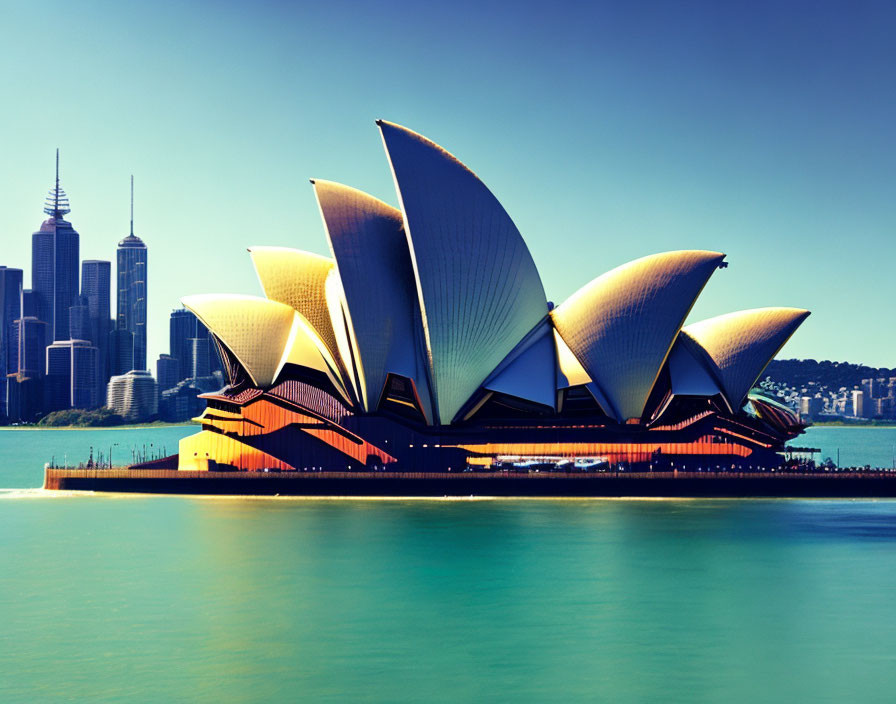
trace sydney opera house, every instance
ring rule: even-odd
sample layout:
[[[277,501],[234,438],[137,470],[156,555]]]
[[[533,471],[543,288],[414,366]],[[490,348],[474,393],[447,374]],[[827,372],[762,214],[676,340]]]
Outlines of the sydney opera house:
[[[714,272],[725,265],[725,255],[711,251],[675,251],[649,255],[600,275],[557,306],[547,301],[537,268],[518,229],[502,206],[471,170],[440,146],[398,124],[377,121],[396,186],[398,209],[351,187],[328,181],[312,181],[332,257],[281,247],[258,246],[248,249],[264,295],[195,294],[182,300],[213,333],[226,368],[227,387],[207,395],[199,432],[180,441],[179,470],[386,470],[409,472],[487,470],[716,469],[781,466],[783,445],[804,430],[792,411],[752,389],[763,370],[809,313],[795,308],[766,308],[740,311],[685,325],[693,304]]]

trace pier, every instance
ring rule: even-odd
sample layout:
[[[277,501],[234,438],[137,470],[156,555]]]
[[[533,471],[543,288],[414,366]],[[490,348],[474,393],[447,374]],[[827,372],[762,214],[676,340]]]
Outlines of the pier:
[[[49,490],[202,495],[292,496],[451,497],[706,497],[729,498],[763,497],[822,498],[873,498],[896,497],[896,473],[884,471],[825,472],[659,472],[637,473],[492,472],[414,473],[377,471],[339,472],[248,472],[182,471],[167,469],[56,469],[47,467],[45,471],[44,488]]]

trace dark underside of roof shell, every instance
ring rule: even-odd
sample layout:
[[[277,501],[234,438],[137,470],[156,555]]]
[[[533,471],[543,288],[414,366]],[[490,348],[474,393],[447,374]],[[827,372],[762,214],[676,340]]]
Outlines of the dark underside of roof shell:
[[[585,384],[558,390],[556,407],[552,408],[529,400],[484,389],[470,402],[468,418],[450,426],[471,427],[497,422],[512,426],[537,421],[553,425],[584,421],[609,429],[622,424],[606,415]],[[751,399],[747,409],[732,414],[721,394],[709,396],[684,396],[672,394],[668,369],[664,366],[651,393],[641,425],[623,424],[627,432],[633,432],[637,426],[645,430],[684,423],[698,415],[709,413],[724,417],[739,418],[760,426],[767,426],[770,432],[790,437],[799,434],[805,426],[785,408]],[[284,396],[282,389],[299,384],[306,390],[313,390],[316,399],[329,399],[326,403],[341,409],[340,416],[365,415],[356,408],[348,408],[326,374],[303,367],[286,364],[275,387],[264,392],[287,400],[300,406],[309,404],[310,395]],[[366,415],[381,415],[397,419],[411,426],[427,425],[423,410],[413,380],[399,375],[389,374],[374,412]],[[225,396],[239,394],[254,388],[238,360],[217,339],[229,384]],[[321,403],[317,400],[311,406],[312,410]]]
[[[269,390],[256,389],[237,371],[239,383],[211,396],[226,403],[231,397],[239,406],[239,399],[266,396],[324,416],[342,426],[352,418],[384,418],[421,433],[435,435],[477,433],[488,427],[490,434],[499,429],[506,433],[522,432],[523,436],[534,440],[537,436],[560,432],[573,432],[587,428],[586,437],[623,437],[635,442],[639,438],[657,438],[659,433],[677,432],[708,417],[718,422],[731,423],[768,444],[778,446],[800,433],[804,427],[794,415],[779,405],[763,404],[751,399],[749,409],[731,413],[722,397],[668,396],[658,391],[652,398],[663,405],[661,414],[644,425],[620,424],[605,414],[584,386],[572,387],[559,392],[561,411],[515,397],[489,392],[477,411],[468,420],[444,426],[427,426],[411,380],[392,374],[383,391],[377,411],[365,414],[346,405],[324,374],[288,364],[277,384]]]
[[[610,462],[632,471],[666,471],[678,468],[726,470],[781,466],[782,458],[777,454],[792,434],[748,414],[727,415],[707,399],[675,399],[671,413],[677,422],[650,427],[615,424],[603,416],[482,418],[448,426],[428,426],[389,411],[355,415],[333,397],[304,382],[285,381],[267,391],[226,389],[220,393],[206,395],[209,407],[201,420],[206,437],[229,433],[227,426],[249,406],[260,404],[269,408],[253,415],[257,418],[278,415],[271,407],[297,413],[300,421],[266,427],[248,419],[251,428],[237,437],[246,452],[260,452],[283,463],[283,469],[387,469],[399,472],[459,471],[479,457],[491,465],[514,461],[506,456],[543,456],[592,457],[595,463]],[[361,447],[384,450],[390,459],[385,465],[379,455],[356,456]]]

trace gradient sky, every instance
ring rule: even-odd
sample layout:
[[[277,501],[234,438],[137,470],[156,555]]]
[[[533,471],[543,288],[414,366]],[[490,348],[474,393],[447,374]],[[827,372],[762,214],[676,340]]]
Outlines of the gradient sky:
[[[484,180],[514,218],[539,267],[549,299],[559,302],[595,276],[633,258],[670,249],[705,248],[727,252],[731,267],[715,274],[690,319],[759,306],[791,304],[814,312],[781,355],[896,366],[896,4],[889,2],[696,2],[540,3],[455,0],[449,3],[105,2],[0,2],[0,145],[0,264],[22,267],[30,281],[30,234],[40,225],[44,195],[52,183],[54,148],[62,150],[62,184],[73,201],[70,219],[81,235],[81,258],[114,259],[116,242],[128,233],[128,174],[136,181],[136,232],[149,246],[149,358],[168,351],[168,315],[183,294],[213,292],[260,293],[246,246],[281,245],[329,253],[308,177],[337,180],[397,203],[375,120],[383,117],[419,131],[457,155]]]

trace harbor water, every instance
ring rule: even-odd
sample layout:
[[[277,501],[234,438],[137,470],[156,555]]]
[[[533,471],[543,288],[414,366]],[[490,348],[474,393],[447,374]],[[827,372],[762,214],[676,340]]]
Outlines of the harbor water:
[[[145,445],[173,452],[179,438],[195,431],[187,426],[152,429],[0,432],[0,701],[383,702],[645,702],[890,702],[896,683],[896,501],[714,500],[336,500],[220,498],[65,494],[38,490],[44,461],[75,464],[100,447],[125,461]],[[896,429],[815,428],[798,441],[846,464],[890,466]]]

